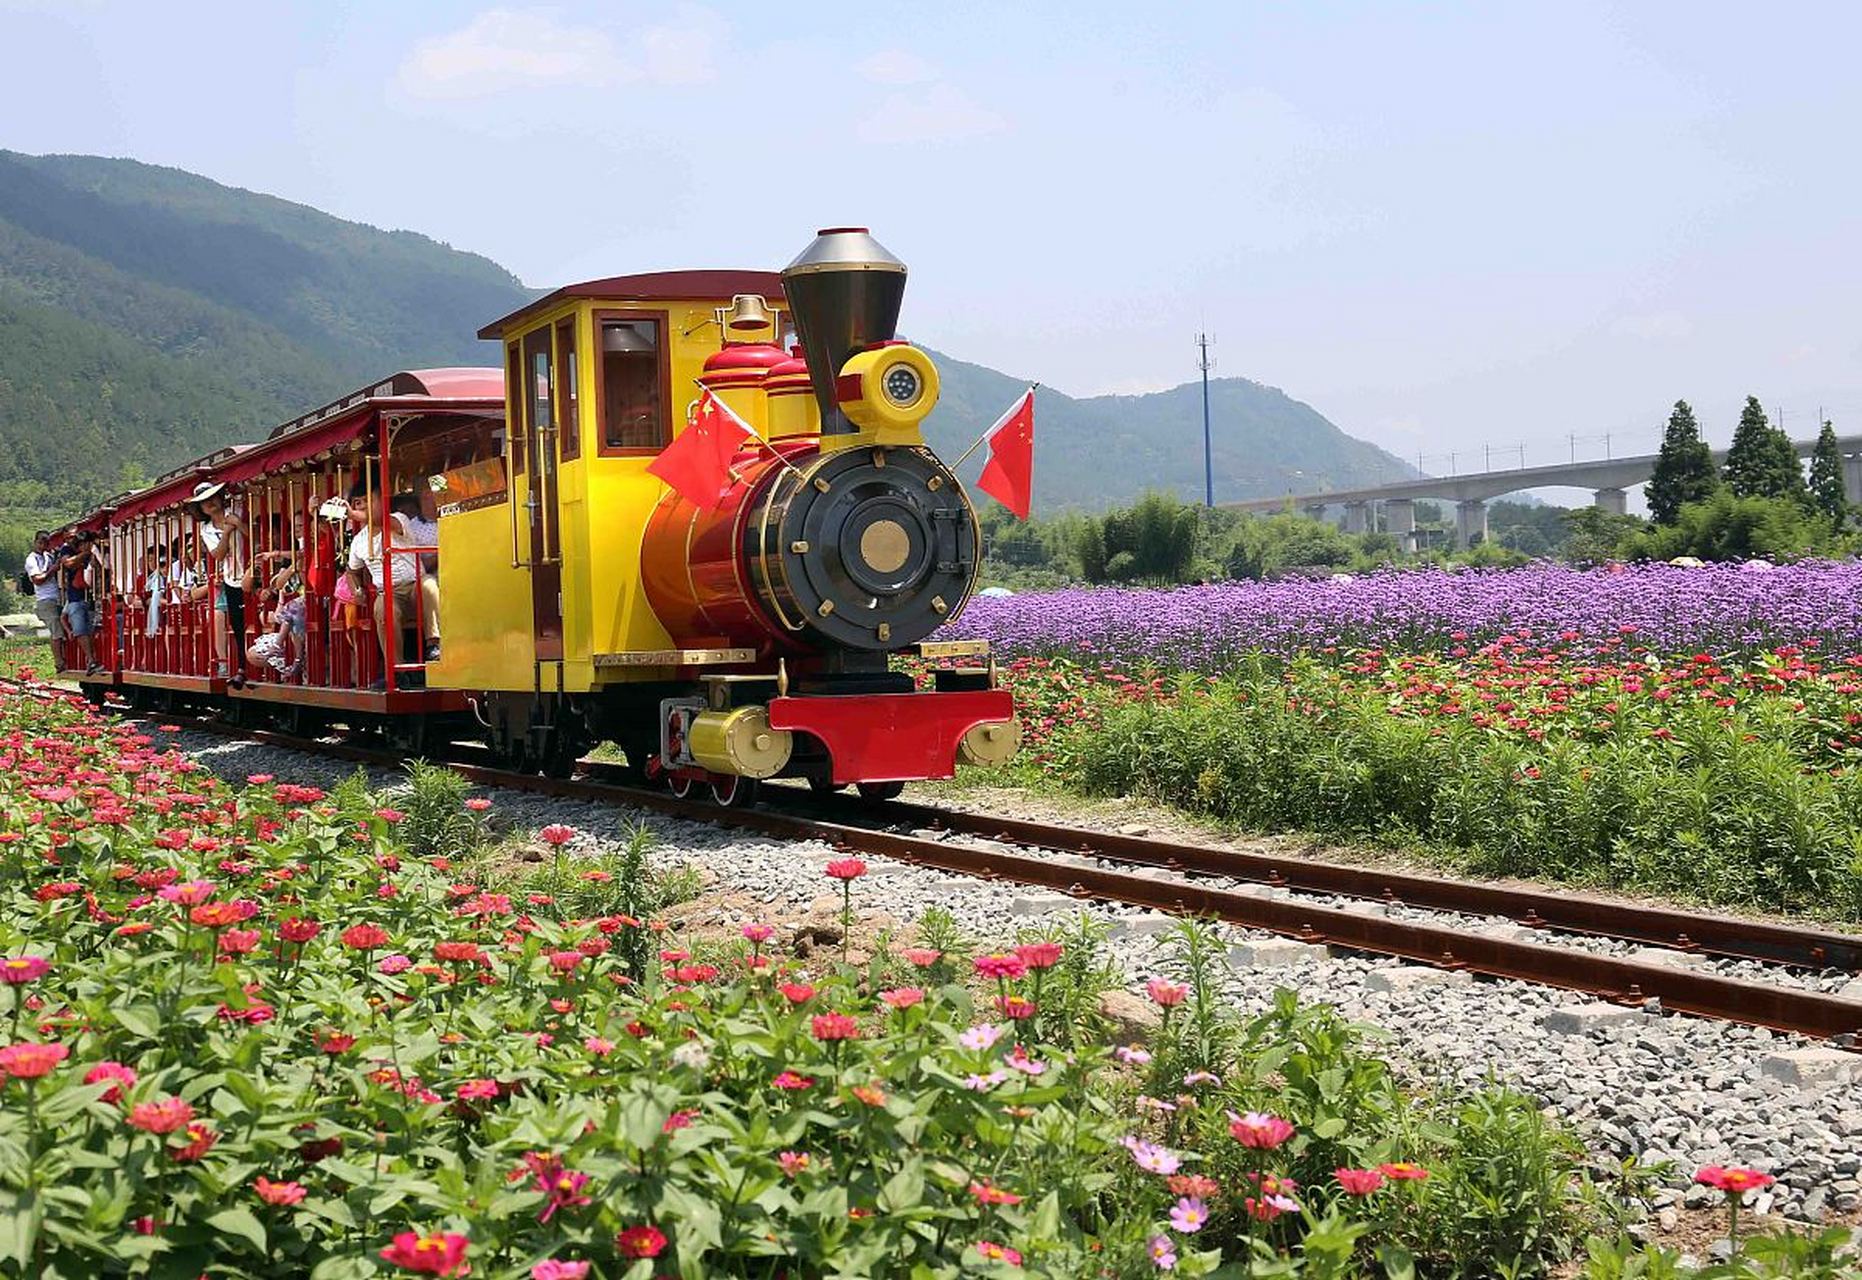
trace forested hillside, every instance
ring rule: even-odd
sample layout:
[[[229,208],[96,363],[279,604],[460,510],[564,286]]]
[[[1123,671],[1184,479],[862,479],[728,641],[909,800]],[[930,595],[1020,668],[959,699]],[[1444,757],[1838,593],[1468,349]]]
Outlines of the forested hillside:
[[[219,444],[260,434],[287,416],[395,367],[483,362],[474,327],[531,296],[513,276],[489,261],[409,232],[386,232],[182,172],[123,160],[0,152],[0,502],[11,512],[78,507]]]

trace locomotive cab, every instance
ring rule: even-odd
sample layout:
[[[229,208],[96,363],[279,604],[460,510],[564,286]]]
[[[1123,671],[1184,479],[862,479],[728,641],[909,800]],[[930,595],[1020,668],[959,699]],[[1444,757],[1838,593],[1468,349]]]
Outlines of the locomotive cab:
[[[924,444],[921,423],[938,401],[937,371],[927,355],[895,336],[906,268],[861,229],[826,230],[784,271],[689,271],[618,277],[562,288],[480,331],[504,345],[508,499],[476,510],[442,509],[438,543],[451,580],[473,585],[442,595],[443,658],[428,671],[429,684],[476,692],[492,745],[510,762],[558,772],[601,739],[618,741],[633,767],[680,790],[708,784],[723,801],[745,798],[762,777],[791,776],[885,794],[906,780],[950,776],[957,762],[1002,763],[1019,740],[1008,693],[995,689],[985,645],[930,637],[960,614],[976,582],[978,537],[974,512],[958,480]],[[716,503],[695,502],[647,469],[689,421],[702,395],[715,395],[749,432]],[[939,662],[924,692],[890,658],[913,648]]]

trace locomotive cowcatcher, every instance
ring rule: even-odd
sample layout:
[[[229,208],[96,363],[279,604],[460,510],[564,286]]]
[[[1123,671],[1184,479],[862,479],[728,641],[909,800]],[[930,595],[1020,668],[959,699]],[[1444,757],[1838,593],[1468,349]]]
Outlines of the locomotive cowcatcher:
[[[475,734],[510,768],[566,774],[595,743],[615,741],[636,775],[737,805],[753,801],[760,780],[785,777],[885,798],[911,780],[950,777],[958,762],[1000,766],[1020,743],[1014,709],[982,642],[932,637],[960,615],[976,584],[979,540],[974,511],[959,481],[925,444],[920,427],[938,400],[938,372],[924,352],[895,336],[907,269],[861,228],[825,229],[784,271],[690,270],[615,277],[562,287],[479,331],[503,346],[502,368],[400,373],[282,426],[260,444],[227,448],[104,505],[72,526],[106,532],[108,575],[98,646],[108,670],[85,681],[95,697],[113,686],[140,705],[214,704],[238,721],[379,728],[406,751]],[[716,502],[695,502],[648,470],[708,393],[750,430]],[[275,621],[279,639],[262,663],[245,655]],[[921,657],[919,684],[891,660],[907,652]],[[345,560],[345,535],[363,550]]]

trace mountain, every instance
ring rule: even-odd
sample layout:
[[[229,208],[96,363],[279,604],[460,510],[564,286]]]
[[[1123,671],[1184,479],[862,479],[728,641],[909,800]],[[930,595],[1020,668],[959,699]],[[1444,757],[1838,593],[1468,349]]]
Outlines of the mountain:
[[[384,231],[171,168],[89,156],[32,156],[0,150],[0,527],[77,509],[226,443],[258,437],[278,422],[397,368],[493,362],[496,353],[473,336],[475,327],[536,295],[491,260],[408,231]],[[1038,399],[1037,501],[1041,508],[1104,508],[1156,487],[1201,496],[1201,389],[1193,384],[1149,395],[1075,398],[1044,388]],[[1312,408],[1273,389],[1237,378],[1211,382],[1218,499],[1234,499],[1408,475],[1405,463],[1339,430]],[[927,427],[933,443],[949,457],[967,447],[1021,391],[1026,381],[971,363],[940,356],[943,396]],[[618,271],[664,264],[615,264]],[[965,474],[981,471],[980,453]]]
[[[1096,510],[1127,502],[1148,489],[1166,490],[1199,502],[1205,491],[1201,384],[1190,383],[1150,394],[1075,398],[1043,386],[1036,395],[1035,506],[1044,512],[1063,507]],[[1380,448],[1348,435],[1310,406],[1274,388],[1240,378],[1222,378],[1209,382],[1214,491],[1217,502],[1372,484],[1415,476],[1415,468]],[[963,452],[1021,393],[1030,381],[938,354],[942,396],[926,426],[928,441],[947,459]],[[981,472],[981,450],[961,471],[967,481]]]
[[[410,232],[377,230],[276,198],[228,187],[176,169],[87,156],[28,156],[0,150],[0,502],[12,508],[71,508],[104,496],[227,442],[261,435],[280,421],[395,368],[483,363],[488,349],[472,335],[476,325],[535,295],[491,261]]]

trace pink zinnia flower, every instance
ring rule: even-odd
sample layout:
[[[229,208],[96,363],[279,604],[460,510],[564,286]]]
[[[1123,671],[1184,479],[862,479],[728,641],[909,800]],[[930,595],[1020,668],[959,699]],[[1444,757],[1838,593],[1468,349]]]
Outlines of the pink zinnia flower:
[[[786,1176],[793,1178],[808,1169],[810,1165],[810,1158],[807,1154],[790,1150],[786,1150],[778,1154],[778,1161]]]
[[[759,944],[768,940],[774,933],[773,926],[763,923],[753,923],[742,926],[742,936],[753,943]]]
[[[1394,1181],[1423,1180],[1429,1178],[1429,1170],[1419,1165],[1408,1162],[1391,1162],[1378,1165],[1378,1171],[1386,1178]],[[1759,1175],[1767,1178],[1767,1184],[1770,1180],[1767,1175]]]
[[[1017,979],[1026,973],[1026,963],[1019,957],[1013,954],[994,953],[978,957],[972,962],[976,973],[983,977],[996,980]]]
[[[1240,1116],[1231,1111],[1227,1113],[1231,1135],[1244,1146],[1252,1149],[1271,1150],[1279,1147],[1294,1133],[1294,1127],[1288,1122],[1273,1114],[1251,1112]]]
[[[1776,1180],[1772,1175],[1749,1167],[1728,1167],[1716,1165],[1706,1165],[1695,1174],[1695,1182],[1717,1189],[1729,1195],[1743,1194],[1747,1190],[1771,1186]]]
[[[921,1003],[926,996],[922,988],[912,987],[903,987],[880,992],[878,998],[881,1002],[896,1010],[901,1010]]]
[[[973,1051],[984,1051],[992,1047],[1002,1035],[1004,1030],[1002,1027],[986,1023],[971,1027],[960,1035],[959,1042],[963,1048]]]
[[[1020,945],[1014,948],[1015,955],[1022,960],[1028,970],[1044,970],[1052,967],[1058,963],[1063,953],[1062,943],[1049,941]]]
[[[559,847],[566,844],[575,838],[577,832],[575,828],[560,824],[551,824],[539,830],[538,835],[544,842]]]
[[[125,1089],[133,1088],[139,1079],[138,1073],[132,1068],[119,1062],[106,1060],[96,1063],[84,1075],[84,1084],[95,1084],[110,1080],[111,1086],[101,1096],[100,1101],[113,1104],[120,1102]]]
[[[825,872],[829,877],[847,881],[864,876],[867,872],[867,866],[862,860],[855,858],[832,860],[826,864]]]
[[[24,955],[0,960],[0,980],[11,985],[20,985],[40,978],[50,971],[51,966],[48,960],[40,956]]]
[[[1163,978],[1153,978],[1146,984],[1146,990],[1151,999],[1161,1007],[1170,1008],[1181,1004],[1189,993],[1186,985],[1173,983]]]
[[[976,1251],[984,1260],[1005,1262],[1013,1266],[1019,1266],[1022,1262],[1022,1255],[1017,1251],[1007,1246],[990,1241],[983,1240],[976,1243]]]
[[[1335,1178],[1343,1191],[1352,1196],[1366,1196],[1378,1190],[1384,1183],[1384,1176],[1376,1169],[1341,1168],[1335,1169]]]
[[[550,1259],[535,1263],[531,1269],[531,1280],[584,1280],[588,1275],[591,1264],[587,1261],[566,1261]]]
[[[855,1039],[859,1034],[857,1020],[851,1016],[837,1013],[814,1015],[811,1022],[811,1033],[815,1039],[827,1042]]]

